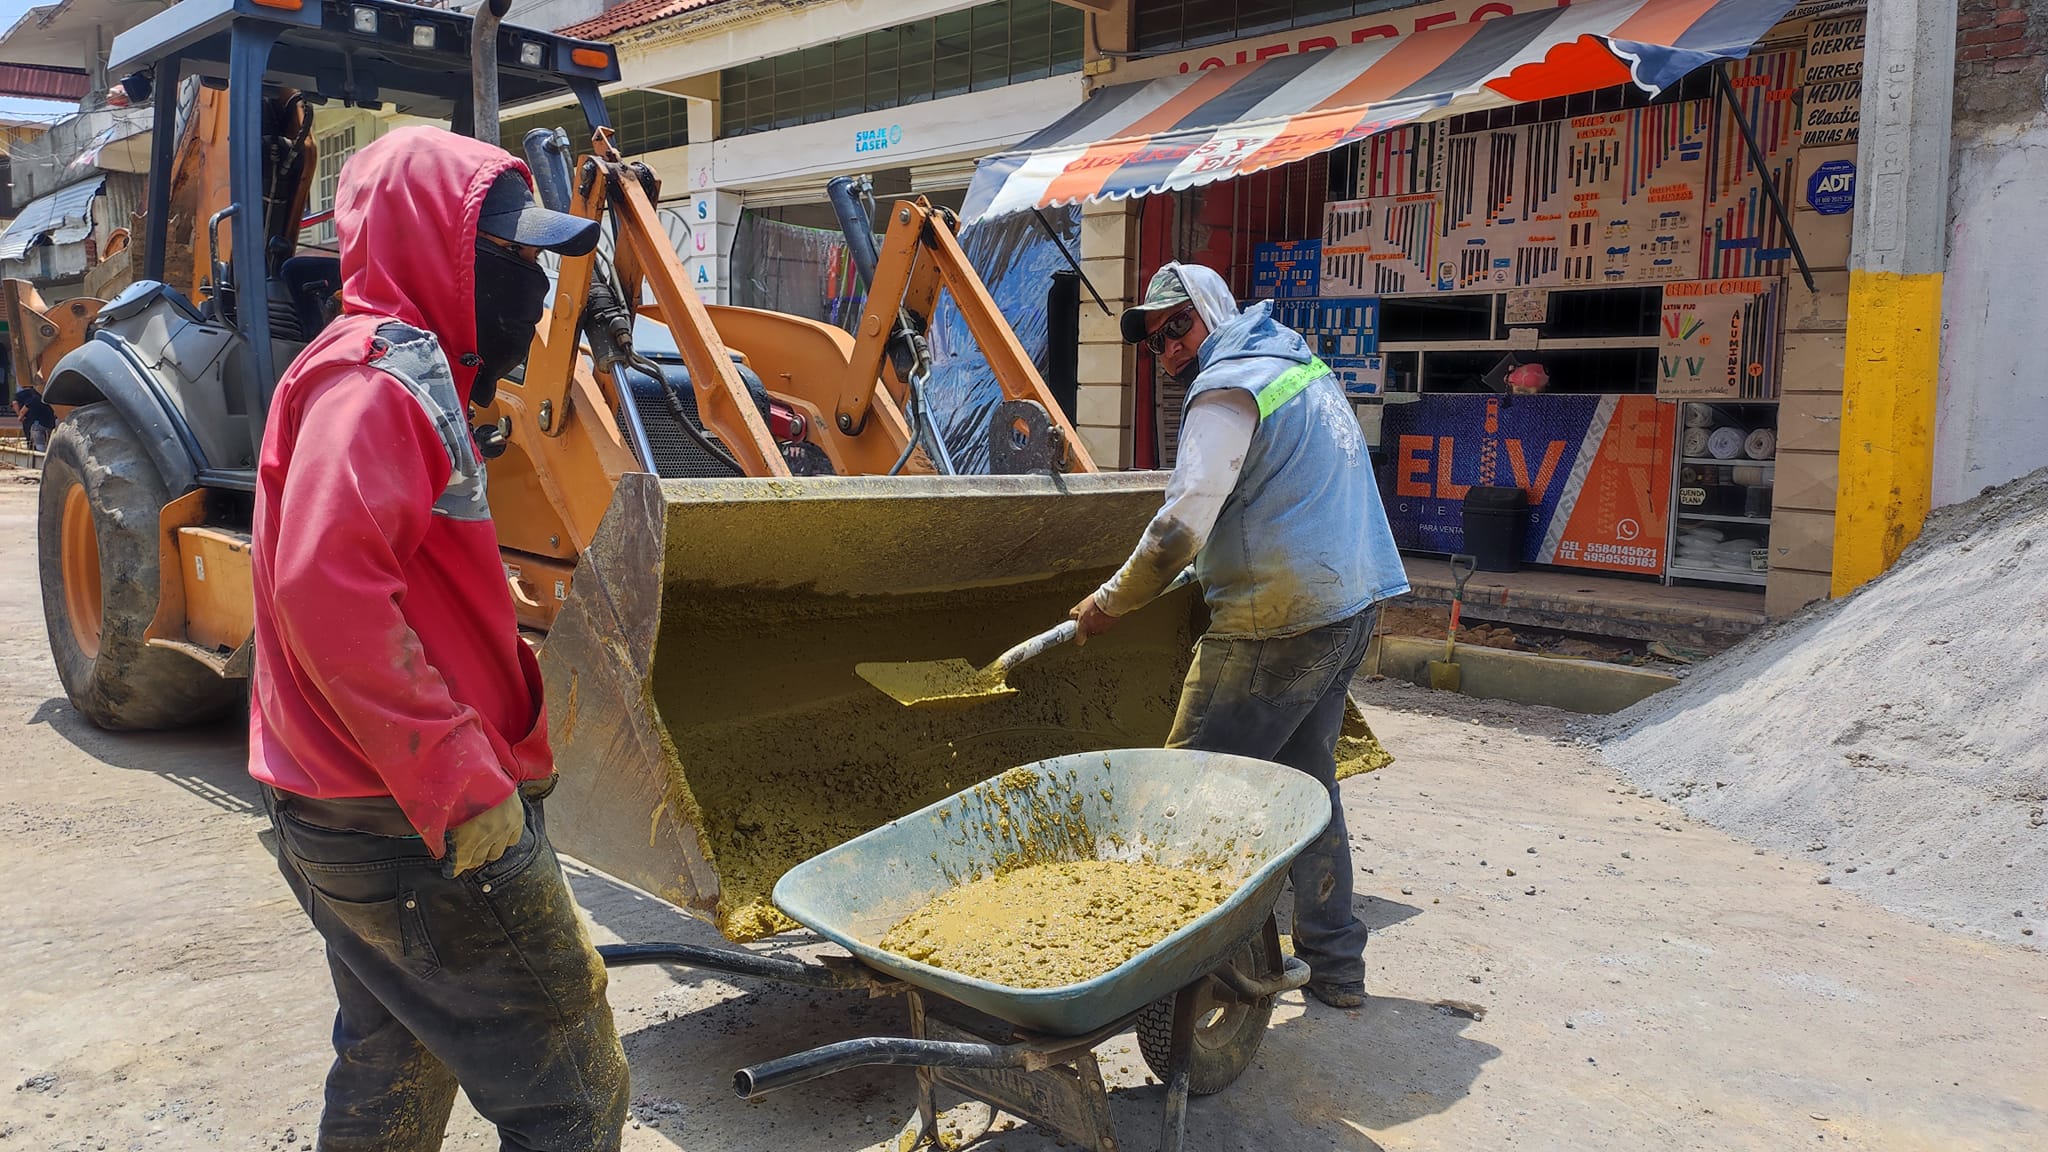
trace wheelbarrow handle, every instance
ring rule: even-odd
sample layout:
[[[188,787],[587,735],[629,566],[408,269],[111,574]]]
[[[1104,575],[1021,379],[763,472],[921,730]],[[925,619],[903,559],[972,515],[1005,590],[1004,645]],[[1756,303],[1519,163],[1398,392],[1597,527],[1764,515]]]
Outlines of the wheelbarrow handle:
[[[1019,1068],[1026,1066],[1028,1046],[914,1039],[905,1037],[864,1037],[825,1045],[744,1068],[734,1072],[734,1090],[744,1100],[852,1068],[867,1066],[992,1069]]]
[[[607,968],[655,964],[668,964],[825,989],[856,989],[870,986],[876,977],[870,970],[855,964],[816,964],[783,957],[756,954],[742,949],[683,943],[655,942],[598,945],[599,956]]]

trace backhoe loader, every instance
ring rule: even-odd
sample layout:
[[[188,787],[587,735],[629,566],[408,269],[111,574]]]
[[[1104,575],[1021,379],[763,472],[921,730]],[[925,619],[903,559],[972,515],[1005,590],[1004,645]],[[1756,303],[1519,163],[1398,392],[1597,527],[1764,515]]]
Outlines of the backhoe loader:
[[[965,257],[951,216],[919,199],[886,205],[879,239],[854,188],[832,187],[870,296],[855,334],[793,316],[702,303],[655,216],[661,189],[607,127],[599,88],[619,77],[611,47],[388,0],[186,0],[116,38],[113,70],[155,69],[156,124],[138,280],[110,301],[84,303],[34,350],[50,401],[70,409],[48,451],[40,508],[41,581],[53,655],[72,703],[97,725],[120,729],[170,728],[236,708],[251,664],[248,529],[265,415],[278,374],[337,308],[338,261],[300,250],[298,231],[316,164],[312,123],[326,103],[386,108],[494,139],[497,107],[574,96],[576,133],[539,130],[525,144],[543,202],[605,223],[600,252],[565,260],[526,366],[475,419],[508,579],[541,658],[561,784],[550,804],[551,832],[565,851],[748,939],[786,927],[766,899],[775,878],[800,859],[1002,769],[1049,755],[1163,740],[1201,610],[1189,593],[1139,613],[1113,634],[1018,670],[1015,696],[955,713],[904,709],[856,677],[856,663],[958,657],[982,661],[1055,621],[1122,558],[1161,498],[1161,478],[1099,472]],[[986,429],[996,475],[956,475],[923,394],[930,360],[923,336],[943,291],[952,294],[1002,388]],[[665,324],[678,352],[664,363],[636,346],[636,317]],[[48,317],[17,289],[29,319]]]

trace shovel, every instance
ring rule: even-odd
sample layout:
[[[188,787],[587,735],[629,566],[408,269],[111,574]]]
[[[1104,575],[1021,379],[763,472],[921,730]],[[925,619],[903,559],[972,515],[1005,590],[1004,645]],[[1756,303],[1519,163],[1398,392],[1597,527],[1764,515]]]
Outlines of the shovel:
[[[1455,643],[1461,615],[1462,595],[1467,582],[1476,570],[1476,557],[1456,553],[1449,559],[1454,586],[1445,654],[1443,661],[1431,661],[1427,664],[1429,685],[1432,689],[1455,692],[1461,690],[1461,669],[1455,661]]]
[[[1005,682],[1010,670],[1078,637],[1078,622],[1071,618],[1012,647],[987,666],[979,668],[960,658],[913,662],[865,662],[855,665],[856,675],[907,707],[961,707],[1017,692]],[[1189,566],[1167,585],[1155,600],[1193,582],[1196,572]]]

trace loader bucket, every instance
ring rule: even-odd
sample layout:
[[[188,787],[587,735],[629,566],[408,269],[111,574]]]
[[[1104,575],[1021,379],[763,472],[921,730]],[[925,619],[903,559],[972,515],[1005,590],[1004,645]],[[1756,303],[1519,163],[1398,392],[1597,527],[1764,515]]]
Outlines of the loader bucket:
[[[845,477],[662,481],[637,473],[623,476],[597,536],[580,558],[571,595],[540,653],[560,782],[549,807],[551,837],[567,853],[714,922],[726,937],[741,942],[793,927],[769,902],[775,880],[796,863],[1012,766],[1063,753],[1164,743],[1203,610],[1189,589],[1127,616],[1114,631],[1081,648],[1066,646],[1012,672],[1017,693],[959,710],[908,709],[856,676],[857,663],[962,658],[979,665],[1056,622],[1123,560],[1162,499],[1161,475]]]

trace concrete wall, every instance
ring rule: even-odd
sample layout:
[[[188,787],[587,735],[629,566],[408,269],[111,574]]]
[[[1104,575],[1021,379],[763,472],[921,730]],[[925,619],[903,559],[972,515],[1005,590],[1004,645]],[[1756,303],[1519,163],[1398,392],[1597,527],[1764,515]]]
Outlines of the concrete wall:
[[[2044,105],[2044,80],[2048,80],[2048,0],[1960,0],[1950,197],[1951,231],[1943,305],[1945,328],[1936,426],[1933,501],[1936,506],[1964,500],[1991,486],[2048,465],[2048,387],[2043,384],[2039,335],[2048,311],[2048,223],[2041,208],[2048,181],[2048,105]]]

